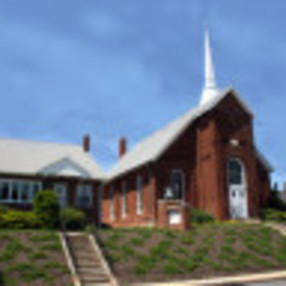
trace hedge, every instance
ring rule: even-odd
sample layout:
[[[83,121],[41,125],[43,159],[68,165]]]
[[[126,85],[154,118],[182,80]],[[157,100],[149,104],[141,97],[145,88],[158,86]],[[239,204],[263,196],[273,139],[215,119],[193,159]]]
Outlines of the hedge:
[[[53,190],[44,190],[39,192],[38,192],[34,199],[33,204],[33,210],[35,214],[39,219],[44,227],[47,228],[55,228],[59,226],[59,222],[60,208],[57,196]]]
[[[263,213],[263,217],[265,220],[281,222],[286,222],[286,211],[281,211],[273,209],[267,208],[269,209],[265,209]]]
[[[86,223],[86,217],[85,213],[78,209],[70,207],[66,207],[68,208],[61,209],[60,214],[61,223],[65,226],[66,229],[73,230],[78,230],[83,229]]]
[[[2,213],[0,215],[0,228],[15,229],[30,229],[39,228],[41,227],[41,223],[37,216],[36,216],[34,212],[30,211],[10,210],[8,212]]]
[[[215,221],[214,217],[205,211],[201,209],[192,208],[191,211],[191,222],[196,224],[211,223]]]

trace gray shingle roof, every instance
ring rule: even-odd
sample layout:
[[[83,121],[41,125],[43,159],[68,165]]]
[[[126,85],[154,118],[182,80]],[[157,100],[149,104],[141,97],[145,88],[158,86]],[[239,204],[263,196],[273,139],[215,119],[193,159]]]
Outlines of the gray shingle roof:
[[[46,170],[62,162],[82,171],[83,176],[87,178],[100,179],[104,179],[104,174],[101,168],[94,160],[89,153],[83,151],[82,147],[77,145],[51,143],[9,139],[4,138],[0,138],[0,173],[7,173],[28,175],[45,174]],[[71,176],[73,175],[66,173],[58,175]]]
[[[231,93],[238,101],[242,106],[246,112],[253,116],[252,112],[236,91],[232,88],[228,88],[221,92],[211,100],[194,108],[162,129],[158,131],[138,144],[124,155],[119,161],[110,171],[108,175],[108,179],[112,179],[120,175],[144,164],[148,162],[154,161],[159,158],[162,154],[194,120],[211,110],[224,98]],[[269,170],[270,165],[264,157],[263,158],[262,162]],[[259,158],[262,159],[262,154],[259,152]]]

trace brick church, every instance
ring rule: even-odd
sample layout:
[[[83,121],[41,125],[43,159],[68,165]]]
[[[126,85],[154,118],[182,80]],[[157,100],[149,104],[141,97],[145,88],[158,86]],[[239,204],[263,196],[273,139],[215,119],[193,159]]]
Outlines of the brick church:
[[[241,219],[258,217],[261,208],[265,206],[270,189],[270,175],[272,167],[256,147],[253,135],[253,113],[238,93],[232,88],[217,90],[208,33],[206,33],[205,46],[205,83],[199,105],[127,151],[126,139],[122,138],[119,144],[119,161],[106,175],[89,153],[90,146],[89,137],[84,136],[83,147],[74,145],[26,141],[20,140],[0,139],[0,203],[22,209],[31,209],[34,195],[42,189],[52,189],[57,193],[61,207],[74,206],[85,211],[89,219],[100,225],[115,227],[146,226],[172,227],[186,230],[190,224],[190,211],[192,207],[203,209],[218,219]]]
[[[140,143],[127,153],[125,138],[121,139],[119,147],[120,160],[110,173],[106,183],[101,201],[101,223],[117,227],[145,225],[165,227],[189,228],[190,211],[192,207],[204,209],[218,219],[242,219],[259,216],[260,209],[265,205],[270,189],[270,178],[271,166],[255,146],[253,134],[253,113],[238,93],[231,87],[220,92],[216,87],[215,78],[208,33],[207,31],[205,42],[205,85],[199,105]]]

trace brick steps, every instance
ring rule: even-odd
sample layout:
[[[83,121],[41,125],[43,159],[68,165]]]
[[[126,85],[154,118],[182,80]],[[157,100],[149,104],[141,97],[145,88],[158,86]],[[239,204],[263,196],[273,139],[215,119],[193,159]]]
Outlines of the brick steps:
[[[93,246],[87,234],[80,234],[78,235],[67,235],[67,241],[75,267],[75,269],[82,286],[92,286],[96,285],[98,286],[103,285],[101,286],[111,285],[110,277],[103,266],[99,255]]]

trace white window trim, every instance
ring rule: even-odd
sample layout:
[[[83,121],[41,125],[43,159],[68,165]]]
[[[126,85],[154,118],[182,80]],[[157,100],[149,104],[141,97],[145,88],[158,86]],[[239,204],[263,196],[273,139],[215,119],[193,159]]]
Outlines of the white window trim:
[[[143,180],[141,175],[137,175],[137,181],[136,188],[137,186],[136,197],[136,203],[137,215],[141,215],[143,212]]]
[[[92,208],[93,204],[93,194],[92,190],[93,190],[92,184],[85,183],[79,184],[77,186],[76,203],[78,204],[78,201],[80,197],[83,197],[82,191],[84,187],[84,190],[90,190],[87,193],[88,200],[88,204],[85,206],[78,205],[81,206],[79,207],[88,208]]]
[[[186,187],[185,174],[181,169],[173,169],[172,172],[172,176],[174,172],[175,173],[179,173],[181,174],[182,182],[182,199],[185,203],[186,199],[185,197],[186,193],[186,189],[185,191]]]
[[[121,185],[122,189],[122,216],[123,218],[127,217],[127,193],[126,182],[122,182],[122,187]]]
[[[42,182],[34,180],[18,179],[8,179],[2,178],[4,179],[0,179],[0,184],[4,183],[8,183],[8,199],[0,199],[1,204],[2,203],[21,204],[31,204],[33,201],[34,195],[33,190],[33,186],[37,184],[38,186],[39,191],[42,190]],[[28,198],[27,200],[23,200],[21,199],[22,189],[22,184],[25,183],[29,185]],[[21,187],[17,189],[18,194],[18,198],[17,200],[13,200],[12,197],[12,189],[13,183],[16,183],[20,185]]]
[[[110,221],[114,221],[114,190],[113,186],[111,186],[109,192],[109,211]]]

